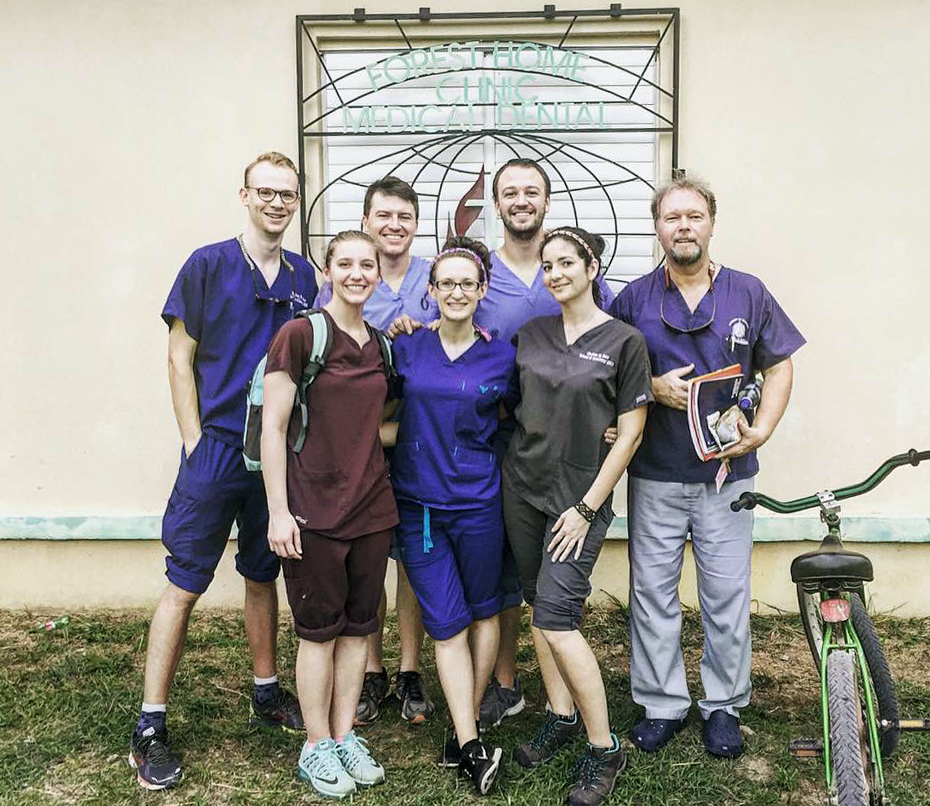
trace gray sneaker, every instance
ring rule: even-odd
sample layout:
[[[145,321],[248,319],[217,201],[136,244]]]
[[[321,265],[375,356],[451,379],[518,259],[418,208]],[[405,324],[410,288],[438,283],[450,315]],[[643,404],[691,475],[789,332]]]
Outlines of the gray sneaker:
[[[598,806],[609,797],[613,790],[617,778],[626,766],[626,758],[616,736],[611,734],[614,746],[610,749],[589,746],[575,767],[575,771],[578,775],[578,780],[569,793],[567,800],[568,806]]]
[[[401,705],[401,715],[403,719],[413,725],[424,724],[434,712],[435,706],[423,688],[421,675],[417,672],[410,671],[406,672],[400,671],[395,678],[395,695]]]
[[[356,735],[354,731],[349,731],[341,742],[336,743],[335,751],[343,767],[359,788],[383,783],[385,779],[385,772],[381,764],[374,760],[367,746],[367,742]]]
[[[480,704],[480,724],[482,729],[486,729],[500,725],[503,719],[517,715],[525,709],[525,703],[519,678],[515,676],[513,688],[507,688],[502,686],[496,677],[492,677]]]
[[[531,769],[539,766],[547,761],[563,747],[583,735],[585,729],[580,713],[576,710],[571,720],[566,719],[551,711],[547,711],[546,718],[544,722],[533,739],[528,742],[521,743],[514,751],[514,757],[518,764],[524,768]]]
[[[356,710],[355,725],[364,726],[371,724],[378,716],[380,712],[380,705],[387,696],[390,690],[389,678],[383,666],[381,672],[365,672],[363,684]]]
[[[298,762],[298,776],[303,780],[309,782],[315,791],[323,797],[340,798],[357,792],[355,781],[344,768],[337,754],[336,746],[332,739],[327,739],[317,743],[312,750],[304,742]]]

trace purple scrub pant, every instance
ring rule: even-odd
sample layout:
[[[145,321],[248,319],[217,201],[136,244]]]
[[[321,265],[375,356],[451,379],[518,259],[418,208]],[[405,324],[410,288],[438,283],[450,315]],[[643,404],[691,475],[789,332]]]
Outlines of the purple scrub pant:
[[[268,514],[266,498],[261,476],[246,470],[240,449],[224,443],[205,432],[189,458],[182,447],[180,469],[162,521],[162,542],[170,554],[166,559],[166,575],[173,584],[191,593],[203,594],[212,581],[216,568],[228,542],[233,522],[238,525],[238,551],[236,555],[236,569],[243,577],[256,582],[270,582],[278,577],[279,559],[270,549],[267,542]]]
[[[421,607],[423,624],[428,634],[435,640],[445,640],[456,635],[476,620],[488,618],[500,612],[504,601],[501,579],[504,544],[504,533],[501,503],[498,498],[479,509],[459,510],[440,510],[405,501],[397,502],[400,520],[396,533],[404,567]]]

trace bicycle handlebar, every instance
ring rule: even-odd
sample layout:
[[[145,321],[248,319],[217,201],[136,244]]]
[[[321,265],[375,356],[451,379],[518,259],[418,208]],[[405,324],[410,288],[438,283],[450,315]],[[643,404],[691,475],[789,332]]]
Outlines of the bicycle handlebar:
[[[831,491],[836,501],[861,495],[872,490],[896,468],[905,464],[916,466],[922,461],[930,459],[930,450],[921,452],[912,449],[905,453],[896,455],[887,460],[869,477],[863,482]],[[752,510],[758,505],[777,513],[788,514],[819,506],[821,502],[817,494],[785,502],[772,498],[761,493],[746,492],[730,504],[731,510],[735,512],[745,509]]]

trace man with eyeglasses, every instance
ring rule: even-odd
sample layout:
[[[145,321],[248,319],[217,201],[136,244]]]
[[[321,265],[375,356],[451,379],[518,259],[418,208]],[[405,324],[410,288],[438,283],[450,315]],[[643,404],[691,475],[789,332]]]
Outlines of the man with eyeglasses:
[[[241,457],[247,384],[275,333],[317,294],[314,268],[302,257],[280,246],[299,202],[297,171],[291,160],[278,152],[267,152],[248,165],[239,197],[249,213],[243,235],[195,250],[179,272],[161,315],[169,327],[169,380],[173,406],[183,443],[179,473],[162,522],[162,540],[168,552],[166,560],[168,584],[157,606],[149,628],[142,709],[130,743],[129,761],[144,789],[168,789],[181,782],[182,768],[168,746],[166,715],[168,694],[184,646],[191,610],[208,587],[228,541],[233,521],[239,525],[236,569],[245,579],[245,627],[255,672],[248,724],[302,732],[303,722],[296,698],[279,686],[276,673],[277,595],[275,584],[280,562],[267,543],[268,511],[261,475],[248,473]]]
[[[630,568],[631,688],[634,701],[645,709],[645,717],[632,728],[631,739],[640,749],[653,753],[669,742],[683,726],[691,704],[680,645],[681,610],[678,592],[686,537],[690,534],[697,568],[698,591],[705,638],[701,670],[704,698],[699,701],[705,749],[712,755],[733,758],[743,751],[738,711],[749,703],[751,650],[749,626],[752,513],[731,513],[729,503],[751,488],[758,469],[756,450],[769,439],[787,407],[793,379],[792,354],[804,344],[804,339],[759,278],[712,262],[708,251],[717,212],[715,196],[705,183],[682,178],[656,191],[651,206],[657,237],[665,254],[664,265],[629,284],[616,298],[610,312],[643,332],[650,355],[656,404],[649,415],[640,448],[628,467],[628,511]],[[740,440],[709,462],[701,462],[693,448],[687,420],[688,380],[739,363],[745,383],[761,370],[765,380],[755,419],[739,421]],[[717,480],[726,459],[730,470],[718,493]]]

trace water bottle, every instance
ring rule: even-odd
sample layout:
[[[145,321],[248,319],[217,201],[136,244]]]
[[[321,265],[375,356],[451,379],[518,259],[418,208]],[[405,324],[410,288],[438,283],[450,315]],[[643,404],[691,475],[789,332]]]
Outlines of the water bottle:
[[[36,631],[41,632],[48,632],[59,628],[68,626],[70,622],[70,618],[67,614],[44,622],[37,625]]]
[[[754,410],[758,405],[761,399],[761,390],[763,381],[761,377],[757,376],[753,381],[742,389],[738,396],[737,403],[738,407],[744,411]]]

